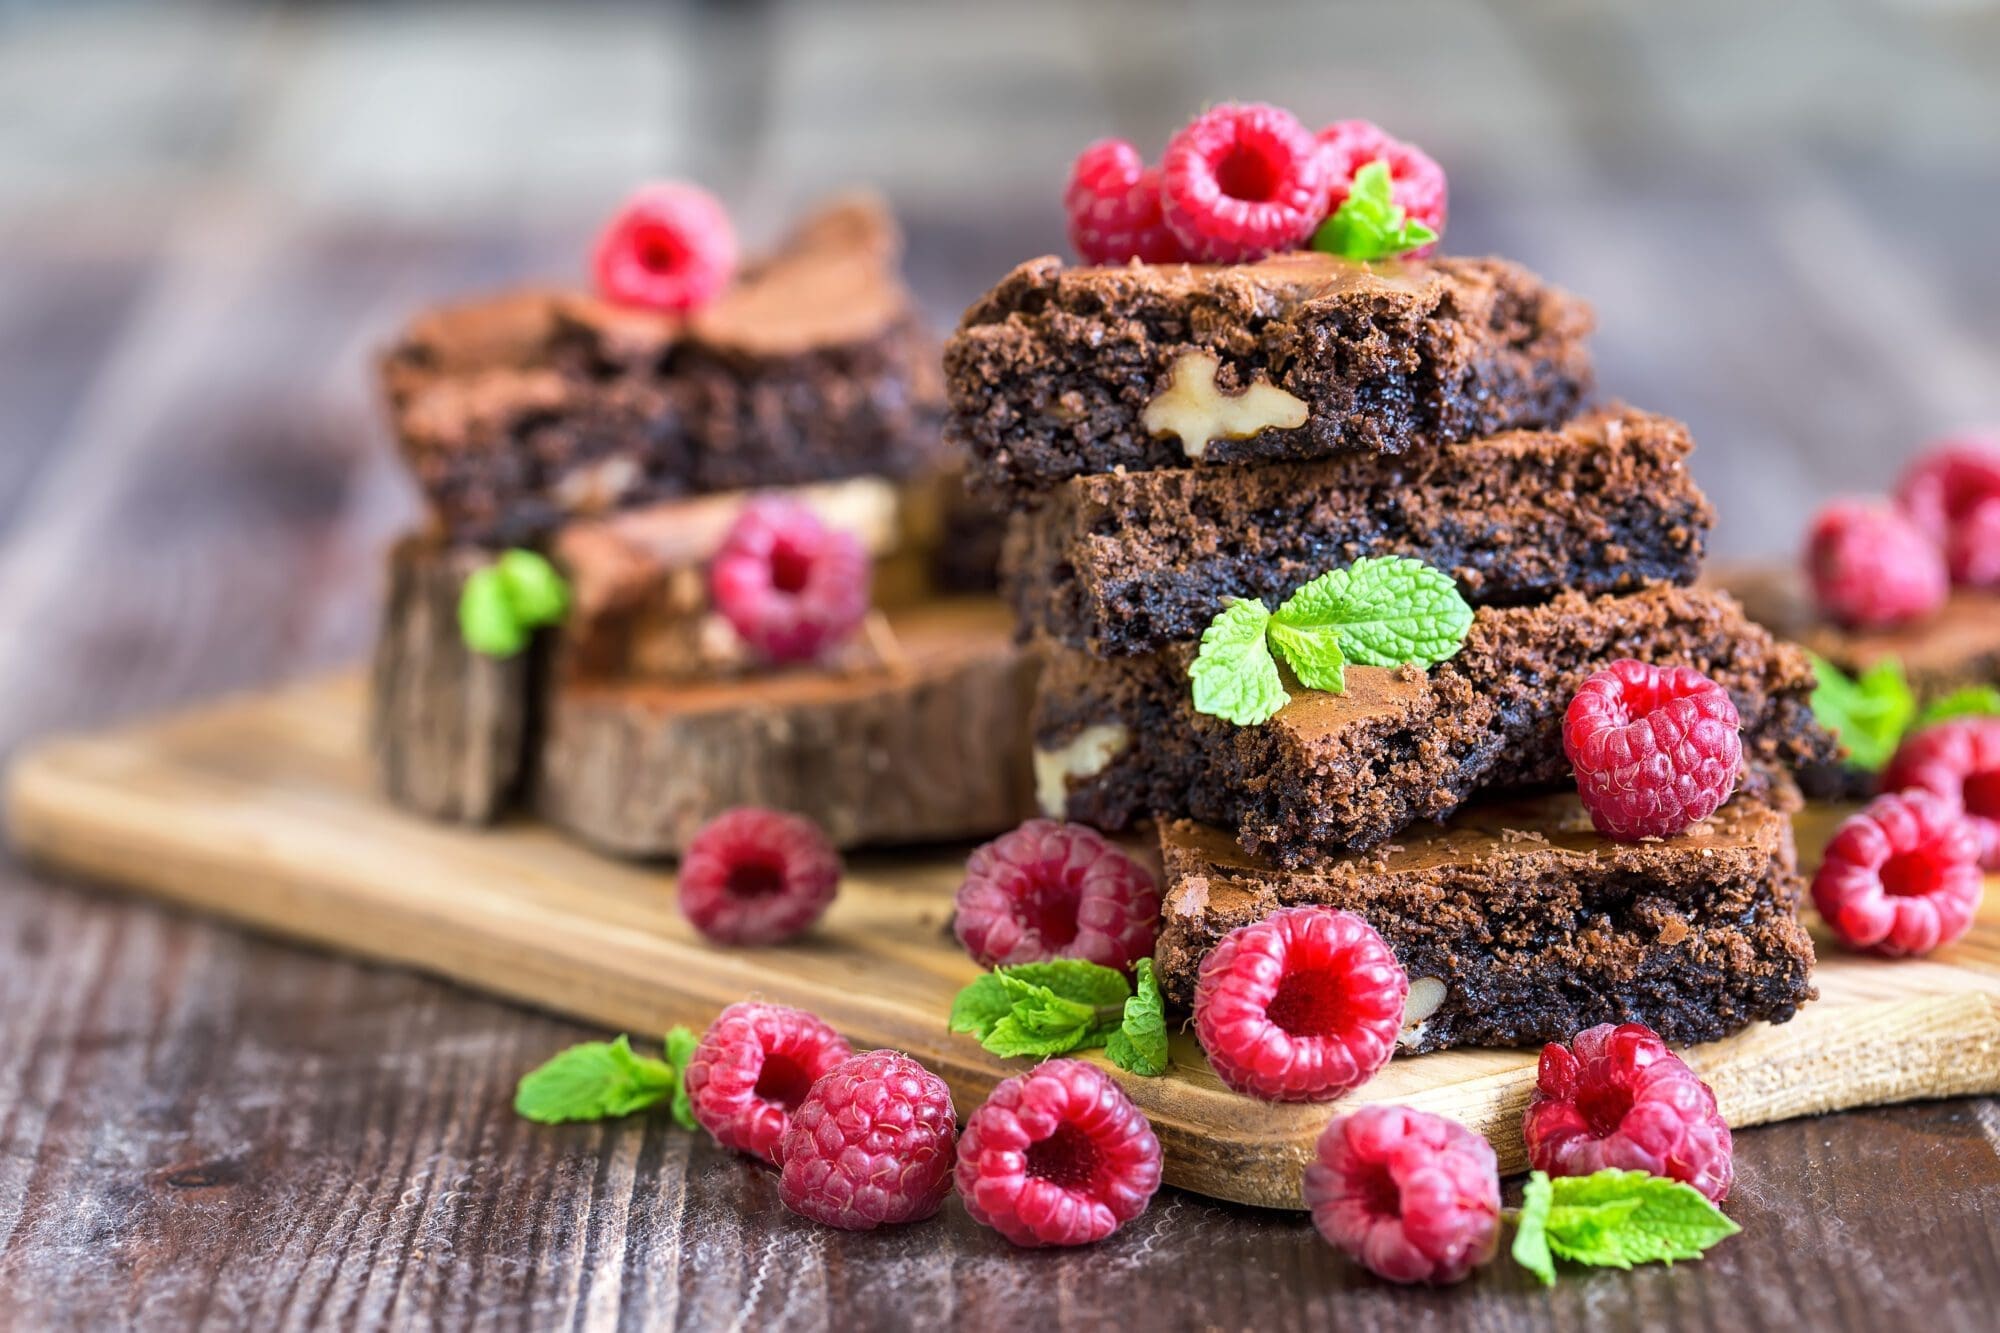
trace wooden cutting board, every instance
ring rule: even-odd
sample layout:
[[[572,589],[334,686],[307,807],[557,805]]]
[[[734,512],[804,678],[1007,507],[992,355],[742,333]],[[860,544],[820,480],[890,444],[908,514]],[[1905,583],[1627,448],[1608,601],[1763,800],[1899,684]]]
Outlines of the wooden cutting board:
[[[1026,1062],[1001,1061],[945,1027],[951,996],[977,973],[946,931],[964,850],[854,858],[840,898],[809,940],[779,950],[725,951],[703,945],[677,915],[669,873],[603,858],[527,821],[484,832],[440,826],[401,814],[372,795],[364,754],[361,683],[346,679],[231,702],[127,730],[51,743],[21,756],[10,773],[6,816],[15,848],[47,866],[307,942],[414,967],[610,1029],[653,1037],[675,1022],[702,1026],[725,1004],[754,995],[815,1010],[858,1045],[900,1047],[943,1075],[964,1110]],[[1882,962],[1849,956],[1821,939],[1820,999],[1786,1025],[1762,1026],[1688,1052],[1738,1126],[1860,1105],[2000,1090],[2000,893],[1990,893],[1972,935],[1929,961]],[[1222,1199],[1296,1208],[1299,1176],[1329,1107],[1271,1105],[1227,1093],[1211,1074],[1191,1036],[1174,1037],[1174,1068],[1162,1079],[1118,1076],[1160,1133],[1169,1183]],[[1395,1060],[1356,1099],[1400,1102],[1455,1117],[1492,1138],[1506,1171],[1524,1167],[1519,1121],[1533,1078],[1535,1053],[1476,1050]]]

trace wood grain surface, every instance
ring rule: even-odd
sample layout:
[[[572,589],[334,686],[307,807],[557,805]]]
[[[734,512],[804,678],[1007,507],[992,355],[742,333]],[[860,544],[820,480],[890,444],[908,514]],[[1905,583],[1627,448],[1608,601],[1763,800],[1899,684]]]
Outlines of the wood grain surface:
[[[997,1082],[1033,1062],[999,1060],[944,1024],[954,995],[980,971],[948,933],[949,898],[963,872],[964,848],[853,857],[832,910],[807,940],[788,948],[727,950],[706,945],[677,914],[670,871],[603,857],[532,818],[482,830],[410,817],[381,798],[360,742],[366,711],[361,680],[346,678],[228,702],[157,722],[39,746],[20,754],[7,773],[5,817],[9,842],[34,864],[182,905],[312,944],[411,967],[651,1042],[677,1022],[702,1030],[726,1004],[752,996],[816,1012],[857,1046],[901,1049],[945,1077],[961,1109],[979,1105]],[[1845,953],[1820,934],[1816,1001],[1785,1025],[1761,1025],[1686,1053],[1714,1089],[1733,1128],[1857,1106],[2000,1090],[2000,891],[1965,939],[1929,958],[1890,965]],[[1300,1178],[1330,1107],[1259,1102],[1224,1090],[1189,1032],[1174,1031],[1169,1073],[1157,1079],[1113,1073],[1152,1122],[1166,1155],[1166,1183],[1214,1198],[1278,1209],[1300,1208]],[[1509,1175],[1527,1167],[1519,1126],[1535,1074],[1535,1051],[1455,1050],[1393,1061],[1350,1099],[1404,1104],[1451,1117],[1488,1136]],[[1807,844],[1816,846],[1832,813],[1807,814]]]
[[[1429,147],[1452,172],[1452,249],[1510,253],[1596,301],[1606,390],[1692,423],[1698,476],[1719,506],[1718,555],[1784,556],[1821,497],[1881,486],[1930,432],[2000,418],[2000,269],[1989,256],[2000,186],[2000,8],[1990,0],[1856,0],[1746,6],[1733,0],[1352,0],[1346,3],[684,4],[245,6],[206,0],[8,2],[0,22],[0,748],[360,662],[372,632],[383,549],[414,511],[377,419],[365,358],[422,301],[526,277],[579,275],[589,230],[636,178],[691,174],[721,190],[753,240],[774,234],[790,208],[853,179],[885,187],[911,230],[910,279],[940,322],[1021,257],[1061,249],[1061,165],[1091,136],[1124,133],[1154,151],[1194,106],[1228,97],[1270,97],[1317,118],[1370,115]],[[515,1120],[507,1105],[518,1072],[594,1030],[391,967],[350,963],[0,863],[0,1325],[39,1328],[984,1328],[1989,1329],[2000,1294],[2000,1109],[1965,1098],[1746,1129],[1729,1211],[1745,1230],[1697,1265],[1576,1275],[1548,1294],[1502,1265],[1446,1293],[1393,1291],[1340,1262],[1299,1219],[1165,1191],[1142,1220],[1092,1252],[1021,1256],[952,1206],[934,1223],[886,1236],[829,1235],[784,1214],[767,1174],[655,1119],[547,1130]]]

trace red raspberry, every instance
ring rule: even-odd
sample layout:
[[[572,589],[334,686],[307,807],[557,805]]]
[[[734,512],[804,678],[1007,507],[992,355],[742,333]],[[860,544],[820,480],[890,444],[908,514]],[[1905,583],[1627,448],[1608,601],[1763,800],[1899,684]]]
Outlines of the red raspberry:
[[[1125,971],[1153,951],[1161,903],[1153,877],[1122,851],[1088,826],[1037,818],[973,851],[956,898],[954,929],[963,947],[984,966],[1005,966],[1061,958],[1081,959]]]
[[[937,1213],[950,1189],[956,1134],[955,1112],[946,1084],[916,1061],[892,1050],[875,1050],[850,1057],[819,1079],[795,1113],[780,1145],[780,1198],[787,1208],[824,1225],[859,1231],[922,1220]]]
[[[1303,245],[1327,213],[1328,183],[1325,162],[1316,140],[1290,112],[1264,104],[1223,104],[1198,117],[1171,140],[1163,158],[1162,196],[1166,223],[1192,258],[1217,263],[1244,262]]]
[[[1914,523],[1895,511],[1856,501],[1837,501],[1822,509],[1811,528],[1806,563],[1816,602],[1824,615],[1852,628],[1889,627],[1931,614],[1945,601],[1949,590],[1948,572],[1939,549]]]
[[[1459,1123],[1405,1107],[1377,1104],[1334,1118],[1318,1137],[1315,1160],[1306,1168],[1302,1194],[1323,1239],[1375,1274],[1394,1283],[1457,1283],[1495,1254],[1499,1233],[1500,1190],[1496,1156],[1489,1142]]]
[[[1537,1084],[1525,1114],[1523,1130],[1531,1167],[1555,1176],[1583,1176],[1606,1168],[1637,1169],[1686,1183],[1717,1204],[1728,1194],[1733,1178],[1732,1138],[1711,1090],[1649,1027],[1629,1023],[1600,1025],[1577,1034],[1570,1045],[1547,1043],[1540,1056]]]
[[[1063,197],[1072,245],[1084,261],[1095,264],[1122,264],[1134,258],[1150,263],[1174,263],[1186,258],[1184,249],[1163,221],[1159,170],[1146,166],[1134,146],[1124,140],[1106,139],[1089,144],[1076,159]]]
[[[818,827],[802,817],[754,807],[741,807],[721,813],[698,830],[684,854],[678,875],[681,912],[706,939],[719,944],[753,946],[782,942],[807,930],[822,916],[836,895],[842,869],[840,858]]]
[[[1073,1246],[1098,1242],[1144,1211],[1160,1183],[1162,1151],[1146,1117],[1102,1068],[1079,1060],[1056,1058],[998,1084],[988,1101],[968,1119],[958,1147],[957,1187],[971,1217],[1021,1246]]]
[[[2000,717],[1965,717],[1931,725],[1904,740],[1883,775],[1882,789],[1888,793],[1917,789],[1930,792],[1958,808],[1978,838],[1978,860],[1983,870],[2000,871]]]
[[[817,1079],[851,1056],[849,1044],[816,1016],[790,1007],[744,1001],[726,1008],[704,1033],[684,1072],[694,1116],[723,1146],[777,1163],[777,1147],[794,1114]]]
[[[1953,526],[1983,500],[2000,495],[2000,439],[1977,435],[1969,435],[1937,441],[1906,470],[1899,484],[1897,498],[1904,513],[1935,542],[1944,543]]]
[[[1319,907],[1279,909],[1260,922],[1231,931],[1210,952],[1200,967],[1194,1010],[1197,1034],[1217,1075],[1230,1089],[1273,1101],[1317,1101],[1335,1099],[1371,1078],[1391,1057],[1401,1027],[1408,990],[1407,976],[1379,935],[1357,915]]]
[[[1563,735],[1565,753],[1575,770],[1580,797],[1599,833],[1620,841],[1674,836],[1713,814],[1731,794],[1742,763],[1739,713],[1723,687],[1688,666],[1660,667],[1624,658],[1591,675],[1567,707]]]
[[[1443,169],[1418,147],[1392,138],[1372,122],[1357,119],[1338,122],[1321,130],[1317,137],[1324,155],[1329,186],[1328,215],[1347,200],[1353,175],[1363,166],[1378,160],[1386,161],[1390,170],[1392,199],[1414,220],[1443,235],[1447,214],[1448,183]],[[1411,252],[1418,258],[1436,251],[1436,244]]]
[[[593,261],[597,285],[604,298],[614,303],[670,312],[687,311],[711,302],[728,285],[737,263],[737,243],[727,213],[712,195],[692,185],[675,181],[646,185],[632,195],[606,225],[598,239]]]
[[[2000,491],[1971,507],[1951,528],[1946,545],[1947,568],[1953,584],[1965,587],[2000,589]]]
[[[1923,955],[1958,939],[1968,931],[1984,890],[1978,862],[1980,835],[1953,804],[1921,789],[1883,795],[1842,823],[1825,850],[1811,886],[1814,905],[1834,935],[1848,948],[1888,957]]]
[[[710,567],[710,593],[716,608],[754,651],[773,663],[810,661],[850,636],[865,618],[870,604],[871,566],[866,552],[851,533],[826,527],[808,507],[776,497],[763,497],[746,505],[726,536]]]

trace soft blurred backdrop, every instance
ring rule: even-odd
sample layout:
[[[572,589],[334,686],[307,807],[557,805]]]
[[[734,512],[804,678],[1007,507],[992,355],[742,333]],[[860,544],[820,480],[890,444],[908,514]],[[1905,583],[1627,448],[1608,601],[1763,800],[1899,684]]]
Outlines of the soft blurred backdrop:
[[[1596,301],[1605,389],[1691,421],[1701,445],[1697,470],[1721,509],[1718,557],[1788,556],[1813,502],[1838,490],[1881,488],[1928,434],[2000,419],[2000,271],[1992,245],[2000,204],[2000,4],[1992,0],[1621,0],[1095,3],[257,4],[0,0],[0,609],[0,749],[28,732],[268,678],[353,658],[369,636],[379,545],[414,512],[376,413],[367,358],[401,320],[429,299],[519,279],[578,277],[595,226],[635,181],[684,174],[721,192],[753,240],[819,193],[858,180],[886,190],[911,233],[910,276],[941,327],[1013,261],[1062,246],[1059,191],[1070,156],[1092,136],[1129,135],[1149,153],[1206,101],[1274,99],[1314,122],[1365,115],[1426,146],[1452,176],[1451,249],[1510,253]],[[130,664],[111,699],[100,684],[107,661]]]

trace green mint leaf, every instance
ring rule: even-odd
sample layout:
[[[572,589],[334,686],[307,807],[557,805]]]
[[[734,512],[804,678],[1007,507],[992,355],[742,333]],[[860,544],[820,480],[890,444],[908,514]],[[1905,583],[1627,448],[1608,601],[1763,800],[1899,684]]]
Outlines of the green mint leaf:
[[[1871,772],[1878,772],[1888,764],[1916,713],[1916,703],[1899,660],[1891,656],[1881,659],[1856,678],[1850,678],[1825,659],[1812,655],[1812,662],[1818,682],[1809,702],[1816,719],[1835,735],[1848,752],[1847,764]]]
[[[511,549],[501,555],[494,565],[518,621],[528,627],[550,626],[560,622],[569,605],[570,591],[568,583],[547,558],[536,552],[524,549]]]
[[[1393,185],[1388,164],[1380,159],[1358,168],[1352,179],[1347,199],[1321,225],[1312,237],[1311,248],[1364,262],[1391,258],[1435,242],[1439,235],[1425,224],[1409,219],[1405,210],[1393,202]]]
[[[473,571],[461,589],[457,610],[462,640],[474,653],[506,659],[518,655],[527,645],[530,636],[515,611],[504,580],[495,566]]]
[[[1545,1224],[1548,1245],[1555,1255],[1580,1263],[1627,1268],[1639,1263],[1693,1259],[1741,1229],[1691,1186],[1641,1171],[1606,1169],[1584,1177],[1555,1178]]]
[[[1238,725],[1257,725],[1267,721],[1290,701],[1265,637],[1271,614],[1260,600],[1239,598],[1225,607],[1204,631],[1198,656],[1190,669],[1194,708],[1200,713],[1220,717]]]
[[[1291,668],[1301,684],[1312,689],[1344,695],[1346,656],[1341,647],[1337,630],[1329,626],[1289,624],[1274,618],[1269,627],[1269,640]]]
[[[1141,958],[1136,964],[1135,993],[1124,1002],[1120,1026],[1106,1035],[1106,1055],[1121,1069],[1146,1077],[1158,1077],[1166,1072],[1168,1061],[1168,1039],[1162,998],[1150,958]]]
[[[676,1123],[685,1129],[692,1131],[698,1127],[692,1108],[686,1084],[686,1069],[699,1043],[699,1038],[689,1027],[677,1025],[668,1031],[665,1038],[666,1055],[674,1076],[675,1084],[671,1104],[671,1114]]]
[[[515,1111],[528,1119],[547,1124],[620,1117],[653,1105],[672,1094],[676,1085],[674,1070],[666,1062],[632,1053],[628,1038],[622,1035],[612,1042],[587,1042],[569,1048],[520,1079],[514,1103]]]
[[[1448,660],[1460,650],[1471,626],[1474,614],[1450,576],[1414,559],[1394,556],[1363,558],[1346,569],[1330,571],[1301,587],[1273,614],[1272,638],[1282,643],[1294,636],[1336,640],[1347,661],[1365,665],[1388,667],[1411,663],[1426,667]]]
[[[1510,1253],[1515,1262],[1534,1273],[1544,1286],[1553,1286],[1556,1280],[1553,1258],[1546,1232],[1546,1222],[1551,1209],[1552,1191],[1550,1178],[1540,1170],[1531,1173],[1524,1187],[1522,1206],[1516,1224],[1516,1231]]]
[[[2000,689],[1989,684],[1961,689],[1934,700],[1923,708],[1910,730],[1918,730],[1936,723],[1962,717],[2000,716]]]
[[[973,1034],[988,1051],[1001,1056],[1047,1056],[1102,1045],[1118,1027],[1131,989],[1120,972],[1079,960],[1060,960],[995,969],[963,988],[955,998],[949,1025],[952,1031]]]

